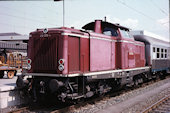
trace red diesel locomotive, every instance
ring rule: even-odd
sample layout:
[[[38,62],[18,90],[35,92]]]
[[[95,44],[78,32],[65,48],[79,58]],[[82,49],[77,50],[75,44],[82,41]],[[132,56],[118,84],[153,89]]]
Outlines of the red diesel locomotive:
[[[113,24],[105,21],[99,20],[95,20],[95,22],[88,23],[82,28],[86,30],[79,30],[72,28],[61,27],[61,28],[38,29],[35,31],[30,33],[30,36],[28,46],[28,67],[23,70],[23,75],[28,76],[32,76],[28,80],[30,87],[27,87],[31,93],[36,102],[40,97],[44,97],[56,96],[57,99],[63,101],[71,100],[90,97],[96,94],[103,94],[109,91],[125,85],[131,86],[136,85],[151,77],[150,71],[151,67],[150,65],[146,65],[145,56],[145,46],[144,42],[135,41],[133,36],[129,34],[129,29],[118,24]],[[20,82],[25,82],[19,77],[17,84],[20,88],[25,86]]]

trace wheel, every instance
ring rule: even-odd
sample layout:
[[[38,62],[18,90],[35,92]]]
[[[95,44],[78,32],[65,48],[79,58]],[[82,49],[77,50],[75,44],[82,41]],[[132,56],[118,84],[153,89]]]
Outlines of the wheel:
[[[4,74],[4,71],[0,71],[0,78],[3,78]]]
[[[138,79],[135,79],[134,81],[134,85],[137,86],[138,86],[139,82],[138,84]]]
[[[12,79],[14,77],[15,73],[15,71],[8,71],[7,73],[7,77],[10,79]]]

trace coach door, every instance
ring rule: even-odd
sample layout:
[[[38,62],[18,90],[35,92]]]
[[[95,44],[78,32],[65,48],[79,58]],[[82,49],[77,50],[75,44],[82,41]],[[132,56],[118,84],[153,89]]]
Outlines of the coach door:
[[[80,71],[80,38],[76,37],[68,37],[68,67],[69,73]]]

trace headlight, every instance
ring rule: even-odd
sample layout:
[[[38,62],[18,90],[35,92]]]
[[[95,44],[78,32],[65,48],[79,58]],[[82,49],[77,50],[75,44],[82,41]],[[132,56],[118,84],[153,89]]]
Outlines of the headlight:
[[[31,69],[31,65],[29,64],[28,63],[27,69],[30,70]]]
[[[27,59],[27,64],[30,65],[31,65],[32,60],[31,59]]]
[[[61,63],[58,67],[59,70],[62,71],[64,70],[64,67]]]
[[[57,62],[60,64],[64,65],[64,59],[61,59]]]
[[[27,70],[30,70],[31,69],[31,65],[32,61],[31,59],[27,59],[27,68],[26,66]]]

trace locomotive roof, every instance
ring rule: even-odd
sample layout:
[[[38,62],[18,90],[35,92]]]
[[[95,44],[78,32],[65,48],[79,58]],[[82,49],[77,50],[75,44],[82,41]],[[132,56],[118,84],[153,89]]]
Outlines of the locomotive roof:
[[[118,24],[114,24],[109,22],[103,21],[101,19],[102,27],[114,27],[123,29],[129,31],[129,28],[122,26]],[[95,22],[91,22],[87,24],[82,27],[82,29],[89,30],[94,30]]]

